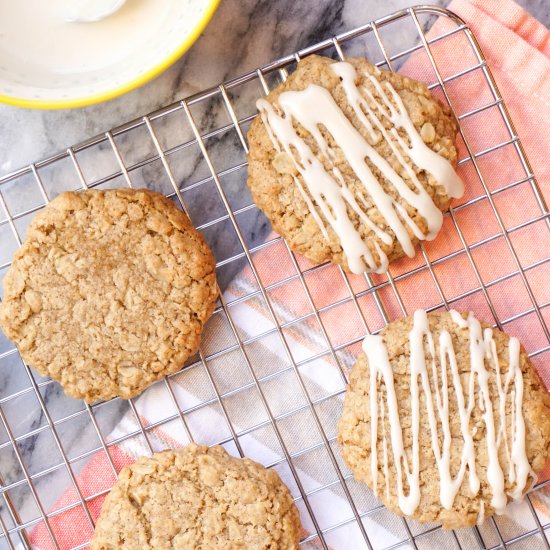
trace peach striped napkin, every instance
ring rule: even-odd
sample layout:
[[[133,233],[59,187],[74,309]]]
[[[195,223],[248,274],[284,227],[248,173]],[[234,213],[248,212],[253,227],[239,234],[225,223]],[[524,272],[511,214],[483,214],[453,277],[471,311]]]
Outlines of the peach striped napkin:
[[[513,245],[538,304],[550,303],[550,267],[545,261],[550,249],[550,233],[544,219],[526,224],[542,214],[513,143],[478,157],[481,174],[510,233],[510,244],[506,241],[471,161],[461,164],[460,172],[467,185],[467,195],[457,203],[453,219],[447,214],[441,236],[425,246],[434,274],[455,309],[473,309],[479,317],[494,322],[486,297],[479,290],[478,275],[488,287],[488,296],[500,320],[510,319],[505,330],[521,338],[530,353],[545,349],[549,343],[511,253],[509,244]],[[479,39],[546,198],[550,199],[550,164],[546,161],[550,123],[550,33],[511,0],[454,0],[449,8],[464,18]],[[329,423],[332,438],[339,413],[345,381],[341,370],[327,351],[327,343],[284,242],[274,234],[269,245],[254,254],[255,266],[272,302],[279,321],[285,325],[284,333],[312,399],[320,398],[319,411]],[[387,276],[373,277],[373,283],[381,285],[377,295],[369,291],[370,284],[364,277],[352,276],[345,282],[339,269],[331,265],[312,270],[305,260],[296,258],[331,344],[337,348],[337,358],[346,370],[352,363],[366,330],[379,330],[385,322],[375,302],[382,299],[390,320],[403,315]],[[241,339],[259,338],[249,349],[255,365],[267,365],[274,372],[288,372],[288,359],[250,269],[245,269],[224,292]],[[84,499],[105,491],[115,482],[115,471],[149,451],[142,437],[135,437],[109,447],[110,461],[103,450],[95,454],[76,478]],[[441,299],[422,253],[413,259],[405,259],[392,267],[392,275],[406,311],[440,306]],[[353,516],[340,490],[329,489],[313,494],[312,503],[321,526],[345,524],[326,535],[334,548],[360,548],[362,539],[354,523],[344,523]],[[85,543],[93,534],[73,486],[65,492],[49,511],[71,508],[50,518],[50,526],[62,550]],[[496,105],[463,119],[464,134],[475,154],[512,140]],[[481,68],[447,82],[449,96],[458,116],[494,102]],[[432,53],[445,79],[479,63],[463,32],[432,44]],[[275,466],[296,497],[300,493],[273,440],[254,430],[239,439],[246,454],[262,463]],[[186,417],[196,440],[210,444],[227,438],[227,427],[222,412],[217,407],[205,407]],[[374,547],[384,547],[406,539],[401,521],[382,510],[363,519]],[[136,408],[145,427],[173,415],[164,384],[157,384],[136,400]],[[199,379],[200,365],[185,370],[170,381],[179,404],[188,409],[205,402]],[[272,410],[281,415],[304,403],[291,368],[288,376],[281,376],[274,391],[265,390]],[[179,420],[149,430],[149,440],[154,450],[184,445],[188,440]],[[255,400],[243,398],[231,413],[235,430],[243,431],[266,420],[264,409]],[[234,344],[222,314],[213,317],[202,347],[206,355]],[[499,522],[505,533],[517,534],[532,529],[533,518],[526,504],[513,505]],[[309,465],[306,472],[297,458],[295,466],[306,491],[323,486],[332,465]],[[424,51],[413,54],[400,71],[431,83],[437,81]],[[228,354],[222,360],[225,380],[238,380],[242,373],[242,358]],[[34,547],[44,550],[54,547],[44,524],[38,524],[30,535]],[[135,419],[128,413],[107,440],[114,441],[135,429]],[[542,521],[550,521],[550,499],[541,491],[533,500]],[[534,361],[546,382],[550,385],[549,351],[536,353]],[[355,487],[359,511],[376,506],[365,487]],[[453,29],[455,24],[442,16],[428,34],[433,38]],[[293,417],[295,437],[310,437],[311,429],[297,417]],[[93,519],[97,517],[104,498],[102,494],[87,503]],[[299,499],[305,531],[313,531],[311,521]],[[462,239],[472,247],[471,258],[479,274],[463,251]],[[348,285],[360,298],[351,301]],[[541,311],[546,320],[550,320],[550,307]],[[465,146],[461,143],[461,158],[467,157]],[[459,205],[474,201],[462,210]],[[400,277],[412,269],[414,274]],[[452,255],[440,264],[437,260]]]

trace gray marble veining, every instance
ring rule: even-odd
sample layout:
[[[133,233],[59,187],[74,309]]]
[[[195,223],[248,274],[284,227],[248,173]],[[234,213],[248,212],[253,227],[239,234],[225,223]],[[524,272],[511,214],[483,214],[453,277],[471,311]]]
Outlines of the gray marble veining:
[[[222,0],[214,19],[192,49],[177,63],[154,81],[116,100],[86,108],[64,111],[36,111],[0,106],[0,175],[56,152],[126,121],[242,73],[325,38],[417,2],[406,0],[377,1],[373,0],[321,0],[297,2],[293,0]],[[43,379],[33,373],[51,419],[46,416],[33,392],[23,393],[1,405],[18,445],[19,453],[31,475],[63,461],[47,423],[73,414],[73,420],[56,425],[60,443],[71,460],[100,443],[82,403],[66,398],[57,384],[42,384]],[[214,189],[195,184],[208,176],[208,170],[198,151],[185,150],[173,155],[174,175],[189,199],[190,213],[196,225],[206,224],[223,213],[223,206]],[[10,343],[0,334],[0,400],[29,388],[32,381]],[[208,146],[213,162],[228,165],[228,154],[233,164],[243,161],[243,151],[234,132],[208,140]],[[0,476],[6,484],[24,479],[15,451],[6,443],[9,437],[0,423]],[[43,506],[46,510],[69,483],[67,470],[62,468],[42,477],[36,485]],[[229,226],[218,225],[203,229],[219,260],[239,251],[239,246]],[[33,195],[34,184],[21,180],[5,186],[2,190],[12,211],[27,208],[40,199]],[[233,209],[242,208],[251,202],[244,185],[245,170],[226,174],[223,182]],[[127,165],[138,162],[152,153],[151,144],[129,134],[117,142]],[[104,162],[97,163],[97,154],[88,163],[85,154],[79,159],[85,175],[91,182],[116,171],[116,162],[106,147]],[[102,433],[107,435],[129,405],[117,400],[96,409],[96,417]],[[257,211],[243,214],[242,222],[249,245],[259,244],[270,228]],[[219,103],[196,108],[194,115],[202,131],[219,126],[227,115]],[[22,485],[9,493],[24,521],[35,518],[38,512],[27,489]],[[184,142],[189,132],[175,117],[167,119],[166,126],[156,128],[165,145]],[[45,188],[76,188],[70,170],[56,167],[42,176]],[[157,182],[155,188],[160,191],[169,191],[159,163],[143,167],[133,175],[139,183]],[[550,6],[543,0],[523,0],[519,2],[547,25],[550,20]],[[0,264],[8,260],[16,245],[1,233]],[[233,262],[220,270],[222,287],[233,277],[240,264]],[[5,503],[0,497],[0,515],[9,528],[12,524]],[[242,101],[239,116],[251,115],[250,102]],[[18,219],[17,229],[22,233],[31,216]],[[75,473],[85,464],[85,459],[73,463]],[[108,186],[125,185],[122,180],[109,181]],[[437,4],[446,5],[448,0],[437,0]],[[215,156],[223,150],[224,158]]]

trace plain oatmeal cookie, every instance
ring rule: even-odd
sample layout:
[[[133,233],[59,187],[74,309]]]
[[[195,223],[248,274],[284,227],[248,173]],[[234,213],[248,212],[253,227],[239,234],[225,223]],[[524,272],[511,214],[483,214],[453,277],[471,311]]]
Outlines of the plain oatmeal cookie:
[[[357,479],[366,483],[392,512],[426,522],[441,522],[445,528],[457,528],[479,524],[495,513],[502,513],[508,501],[521,499],[544,467],[550,451],[550,396],[517,339],[476,320],[473,316],[455,312],[429,313],[418,311],[415,316],[394,321],[383,330],[379,337],[367,337],[363,346],[364,350],[353,367],[339,426],[339,441],[344,459]]]
[[[62,193],[32,220],[22,247],[16,252],[11,266],[4,280],[4,297],[0,311],[0,324],[7,337],[15,342],[24,360],[42,374],[60,382],[68,395],[88,401],[116,397],[131,398],[159,379],[182,368],[184,361],[197,351],[203,326],[212,313],[217,295],[214,258],[200,233],[194,229],[188,217],[164,196],[147,190],[117,189],[104,191],[94,190]]]
[[[457,164],[456,134],[457,124],[449,109],[435,98],[424,84],[399,74],[381,71],[363,59],[349,59],[344,63],[313,55],[300,61],[290,77],[257,103],[260,114],[253,122],[248,133],[249,149],[249,169],[248,184],[254,201],[269,219],[274,229],[286,239],[293,250],[302,254],[316,264],[332,261],[355,273],[366,271],[384,272],[390,262],[406,254],[412,256],[419,239],[433,239],[442,225],[441,211],[447,210],[452,197],[462,196],[463,186],[454,170]]]
[[[240,459],[229,456],[221,446],[209,447],[192,444],[182,450],[161,452],[150,457],[142,457],[134,464],[123,469],[102,507],[91,546],[92,550],[134,549],[139,550],[189,549],[220,550],[246,549],[265,550],[298,550],[301,529],[298,512],[290,492],[273,469],[267,469],[247,458]]]

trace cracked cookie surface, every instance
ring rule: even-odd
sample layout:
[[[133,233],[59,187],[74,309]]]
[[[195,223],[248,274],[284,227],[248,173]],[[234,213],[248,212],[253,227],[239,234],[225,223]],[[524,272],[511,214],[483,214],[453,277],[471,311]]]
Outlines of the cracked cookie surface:
[[[116,483],[103,505],[91,546],[92,550],[125,549],[218,549],[297,550],[300,536],[300,524],[297,510],[289,491],[273,469],[267,469],[247,458],[240,459],[229,456],[222,447],[209,447],[192,444],[182,450],[161,452],[149,457],[142,457],[134,464],[122,470]]]
[[[53,200],[30,224],[23,246],[16,252],[11,266],[4,280],[4,299],[0,308],[0,324],[7,337],[15,342],[24,360],[42,374],[60,382],[68,395],[88,401],[116,397],[131,398],[159,379],[182,368],[184,361],[197,351],[203,326],[212,313],[217,295],[214,258],[200,233],[195,230],[187,216],[165,197],[149,190],[115,189],[63,193]]]

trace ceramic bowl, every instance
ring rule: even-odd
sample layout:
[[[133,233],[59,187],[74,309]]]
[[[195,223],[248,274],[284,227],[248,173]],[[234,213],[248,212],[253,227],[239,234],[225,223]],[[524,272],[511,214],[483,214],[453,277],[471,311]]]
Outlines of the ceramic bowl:
[[[195,41],[211,19],[220,0],[129,0],[117,13],[98,23],[70,23],[59,18],[53,20],[51,10],[40,13],[47,3],[42,0],[26,0],[18,5],[25,6],[16,13],[9,7],[13,0],[0,0],[0,102],[22,107],[45,109],[80,107],[111,99],[138,87],[155,77],[176,61]]]

